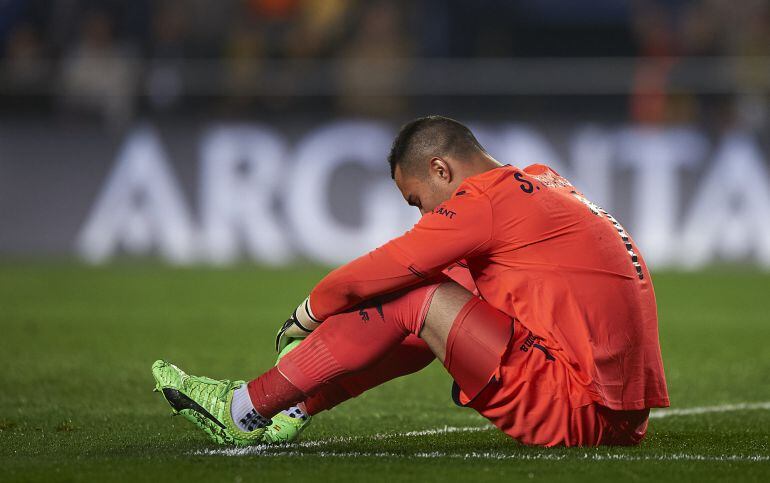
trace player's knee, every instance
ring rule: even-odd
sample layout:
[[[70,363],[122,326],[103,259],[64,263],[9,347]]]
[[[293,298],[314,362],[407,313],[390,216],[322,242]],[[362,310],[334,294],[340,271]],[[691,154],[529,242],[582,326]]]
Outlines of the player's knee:
[[[454,282],[445,282],[438,285],[427,310],[425,320],[421,329],[427,328],[432,331],[437,331],[441,333],[448,333],[457,315],[474,295],[462,286]]]

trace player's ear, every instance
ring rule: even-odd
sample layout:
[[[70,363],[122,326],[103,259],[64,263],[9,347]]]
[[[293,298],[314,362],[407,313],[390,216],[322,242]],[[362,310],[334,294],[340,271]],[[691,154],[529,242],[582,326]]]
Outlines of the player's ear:
[[[440,157],[435,157],[431,159],[429,167],[431,173],[444,183],[451,183],[453,176],[451,169],[448,163]]]

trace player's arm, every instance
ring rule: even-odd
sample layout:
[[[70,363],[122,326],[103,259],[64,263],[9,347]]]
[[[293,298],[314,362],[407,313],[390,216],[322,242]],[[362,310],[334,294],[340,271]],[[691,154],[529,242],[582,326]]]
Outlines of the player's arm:
[[[404,265],[388,254],[390,250],[387,244],[366,254],[331,272],[311,291],[311,295],[300,303],[278,332],[276,339],[276,350],[280,352],[292,339],[303,338],[319,326],[322,321],[330,316],[340,312],[376,295],[387,293],[420,282],[425,275],[417,275],[413,268],[409,268],[410,264]]]
[[[403,235],[331,272],[316,285],[309,296],[296,309],[277,334],[276,346],[279,351],[292,339],[306,336],[328,317],[342,312],[366,300],[420,283],[441,275],[442,270],[459,260],[470,258],[488,249],[492,239],[493,227],[491,203],[486,195],[468,193],[452,198],[421,218],[417,224]]]
[[[488,249],[492,238],[493,227],[490,201],[485,194],[464,194],[452,198],[421,218],[412,229],[375,250],[333,271],[317,284],[310,294],[306,313],[318,321],[346,310],[372,297],[401,289],[438,275],[443,269],[459,260],[472,257]]]

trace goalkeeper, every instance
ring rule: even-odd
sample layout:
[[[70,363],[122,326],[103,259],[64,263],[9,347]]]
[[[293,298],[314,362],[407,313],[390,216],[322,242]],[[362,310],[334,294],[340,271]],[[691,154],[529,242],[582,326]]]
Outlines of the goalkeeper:
[[[418,208],[423,216],[411,230],[369,253],[337,269],[320,281],[280,330],[278,343],[283,355],[276,366],[246,384],[187,375],[169,362],[157,361],[152,368],[158,386],[174,410],[183,414],[219,443],[243,445],[294,439],[314,415],[391,379],[420,370],[437,357],[455,381],[454,398],[459,405],[471,407],[511,437],[527,445],[556,446],[637,445],[645,435],[650,408],[669,406],[658,336],[656,305],[651,278],[637,246],[614,217],[585,198],[571,183],[543,164],[520,168],[496,162],[463,124],[442,116],[428,116],[404,125],[395,139],[389,158],[392,176],[407,203]]]

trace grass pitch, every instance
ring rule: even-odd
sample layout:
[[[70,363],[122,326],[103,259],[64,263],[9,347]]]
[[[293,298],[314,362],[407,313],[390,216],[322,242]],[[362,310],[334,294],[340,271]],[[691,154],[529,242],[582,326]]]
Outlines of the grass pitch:
[[[449,397],[450,380],[437,362],[418,374],[393,381],[314,419],[302,443],[259,452],[222,452],[182,418],[173,418],[161,396],[152,392],[151,362],[160,357],[171,360],[190,372],[218,378],[252,378],[274,362],[273,337],[278,325],[325,271],[315,268],[272,271],[249,267],[221,270],[126,266],[87,268],[74,265],[5,263],[0,268],[0,481],[117,480],[250,481],[471,480],[555,480],[586,481],[632,479],[681,480],[770,481],[770,275],[751,272],[715,271],[696,274],[657,273],[654,277],[659,306],[663,354],[673,407],[681,412],[656,412],[647,440],[637,448],[561,449],[525,448],[492,429],[472,410],[455,408]]]

